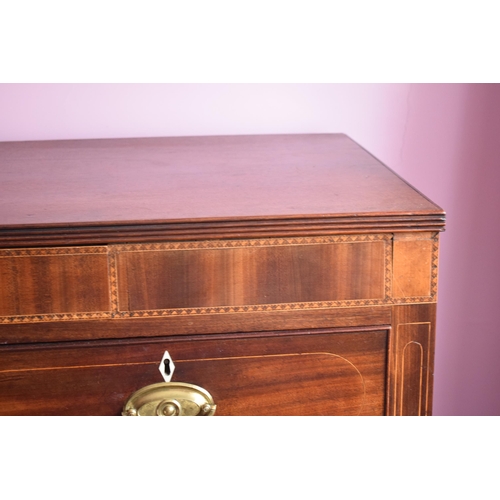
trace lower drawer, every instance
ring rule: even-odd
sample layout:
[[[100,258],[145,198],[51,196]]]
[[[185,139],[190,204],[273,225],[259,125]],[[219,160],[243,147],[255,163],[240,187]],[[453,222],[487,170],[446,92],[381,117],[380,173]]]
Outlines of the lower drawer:
[[[383,329],[347,330],[317,330],[221,335],[201,335],[192,337],[78,342],[69,343],[9,346],[0,347],[0,413],[6,415],[120,415],[125,402],[132,393],[146,385],[162,382],[159,366],[164,351],[168,350],[176,365],[172,380],[199,385],[210,392],[217,406],[216,415],[383,415],[385,411],[388,331]]]

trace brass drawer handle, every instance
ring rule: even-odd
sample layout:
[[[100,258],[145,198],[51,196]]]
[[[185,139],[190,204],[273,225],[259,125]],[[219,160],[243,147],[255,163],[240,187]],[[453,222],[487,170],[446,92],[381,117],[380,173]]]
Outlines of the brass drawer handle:
[[[125,416],[209,416],[214,415],[216,408],[214,401],[210,393],[201,387],[192,384],[176,382],[164,382],[146,386],[133,393],[128,399],[123,408],[122,415]]]

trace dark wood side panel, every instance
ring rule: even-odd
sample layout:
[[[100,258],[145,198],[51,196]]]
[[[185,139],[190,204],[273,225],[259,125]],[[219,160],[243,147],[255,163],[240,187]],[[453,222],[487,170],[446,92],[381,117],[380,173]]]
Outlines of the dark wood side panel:
[[[2,363],[0,371],[0,413],[7,415],[119,415],[126,399],[136,390],[146,385],[162,381],[158,366],[164,351],[168,350],[176,365],[173,380],[196,384],[210,391],[218,406],[217,415],[382,415],[384,411],[387,339],[387,330],[348,332],[330,330],[326,331],[270,332],[264,334],[199,337],[114,342],[98,341],[70,345],[6,346],[0,348]]]
[[[424,296],[431,296],[432,288],[432,283],[433,233],[427,232],[422,233],[403,233],[394,235],[393,250],[393,298],[406,298]]]
[[[0,251],[0,316],[16,316],[45,314],[110,311],[110,298],[108,282],[108,262],[106,253],[92,253],[88,250],[81,254],[76,251],[64,255],[65,250],[43,249],[30,251]]]
[[[385,241],[373,241],[371,242],[343,243],[312,245],[291,245],[235,248],[118,252],[118,274],[119,306],[121,311],[131,311],[199,307],[247,305],[384,298],[385,258]]]
[[[432,414],[432,395],[434,362],[436,303],[416,305],[394,306],[393,311],[393,327],[391,332],[389,362],[388,414],[403,416],[423,416]]]

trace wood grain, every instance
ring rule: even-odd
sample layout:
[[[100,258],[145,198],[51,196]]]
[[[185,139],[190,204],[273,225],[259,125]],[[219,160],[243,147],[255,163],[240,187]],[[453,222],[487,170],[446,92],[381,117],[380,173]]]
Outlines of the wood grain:
[[[110,302],[107,255],[102,253],[93,253],[73,251],[66,254],[52,250],[13,255],[12,252],[4,252],[0,251],[0,316],[7,316],[110,311]]]
[[[444,212],[344,134],[291,135],[149,138],[0,143],[0,247],[61,244],[94,244],[137,241],[185,240],[194,236],[199,239],[253,237],[265,236],[271,231],[276,235],[296,235],[362,232],[406,230],[441,230],[444,223]]]
[[[176,364],[173,380],[193,383],[211,391],[218,406],[217,415],[351,415],[359,414],[382,415],[384,411],[387,331],[379,330],[344,333],[333,330],[321,333],[302,331],[204,338],[191,337],[184,340],[160,339],[145,341],[100,342],[12,347],[0,347],[0,354],[3,361],[0,370],[0,413],[6,415],[119,415],[125,401],[132,392],[146,385],[162,381],[158,366],[164,351],[168,350]]]
[[[391,324],[391,306],[373,306],[371,307],[354,307],[314,310],[300,310],[278,311],[220,314],[168,316],[151,318],[57,321],[0,324],[0,344],[13,344],[101,339],[125,339],[146,337],[179,336],[198,334],[209,334],[242,332],[340,327],[386,326]]]
[[[389,351],[389,369],[388,414],[393,415],[424,416],[432,414],[432,398],[435,342],[435,326],[436,304],[422,304],[420,305],[394,306],[393,317],[393,329],[391,333]]]
[[[408,297],[431,296],[433,237],[432,233],[402,233],[395,236],[393,244],[393,297],[397,298],[404,297]]]
[[[383,299],[385,295],[385,241],[380,241],[310,245],[295,245],[167,251],[136,251],[118,253],[118,281],[120,310],[131,311],[180,308],[268,304],[366,299]]]

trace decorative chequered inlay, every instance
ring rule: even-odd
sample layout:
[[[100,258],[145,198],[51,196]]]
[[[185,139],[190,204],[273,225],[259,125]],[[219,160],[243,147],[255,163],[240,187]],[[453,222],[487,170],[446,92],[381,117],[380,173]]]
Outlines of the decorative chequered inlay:
[[[97,247],[49,248],[35,249],[18,249],[0,250],[0,257],[20,257],[54,255],[97,254],[108,254],[111,312],[94,312],[0,317],[0,323],[26,323],[56,321],[143,318],[215,314],[225,314],[327,309],[345,307],[356,307],[412,303],[432,302],[436,300],[437,292],[438,232],[433,234],[431,282],[431,296],[392,299],[392,234],[340,235],[308,237],[260,239],[254,240],[220,240],[210,241],[125,244]],[[373,241],[385,241],[385,297],[380,299],[370,299],[254,305],[186,308],[137,311],[120,311],[118,299],[118,281],[116,255],[123,252],[165,251],[278,246],[368,242]]]

